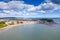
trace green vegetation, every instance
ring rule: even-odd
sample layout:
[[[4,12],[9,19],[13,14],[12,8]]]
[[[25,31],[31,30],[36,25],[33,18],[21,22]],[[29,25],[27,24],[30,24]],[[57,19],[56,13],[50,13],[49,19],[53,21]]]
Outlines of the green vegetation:
[[[42,21],[53,22],[53,20],[51,19],[41,19]]]
[[[24,22],[19,22],[22,24]]]
[[[21,22],[17,21],[17,25],[18,24]]]
[[[44,19],[39,19],[44,22],[46,22],[44,21],[51,23],[55,23],[53,19],[46,19],[42,18]]]
[[[4,22],[0,22],[0,28],[6,27],[8,25]]]

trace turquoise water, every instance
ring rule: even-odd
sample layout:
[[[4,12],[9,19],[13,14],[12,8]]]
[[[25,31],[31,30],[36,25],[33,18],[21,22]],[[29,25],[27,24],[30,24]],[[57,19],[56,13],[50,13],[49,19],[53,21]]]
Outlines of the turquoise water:
[[[41,24],[31,24],[33,25],[29,24],[31,25],[24,25],[12,28],[8,29],[9,30],[5,30],[1,32],[0,33],[0,40],[60,40],[60,25],[56,24],[51,25]]]

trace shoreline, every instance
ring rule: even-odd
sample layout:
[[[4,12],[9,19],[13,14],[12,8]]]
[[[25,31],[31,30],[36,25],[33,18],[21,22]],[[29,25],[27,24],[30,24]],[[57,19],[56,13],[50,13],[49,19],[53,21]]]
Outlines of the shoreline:
[[[0,28],[0,31],[8,30],[8,29],[19,26],[29,24],[35,24],[35,22],[24,22],[21,24],[22,23],[11,25],[9,25],[3,28]]]
[[[25,25],[23,24],[17,24],[13,25],[9,25],[3,28],[0,28],[0,31],[6,30],[11,28],[21,25]]]

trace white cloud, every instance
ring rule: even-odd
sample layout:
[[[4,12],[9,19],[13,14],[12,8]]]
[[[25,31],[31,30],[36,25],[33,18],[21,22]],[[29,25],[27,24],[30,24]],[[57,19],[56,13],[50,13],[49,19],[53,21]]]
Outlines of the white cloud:
[[[3,10],[4,13],[10,13],[12,11],[8,10]]]
[[[60,5],[55,4],[50,2],[46,3],[43,3],[37,6],[26,4],[22,1],[12,1],[8,2],[7,3],[5,2],[0,2],[0,10],[2,10],[2,13],[0,13],[0,16],[38,16],[40,12],[41,13],[50,13],[56,10],[60,9]]]
[[[0,15],[5,16],[5,15],[8,16],[28,16],[31,15],[30,16],[34,13],[31,14],[30,10],[31,11],[34,11],[35,10],[35,6],[34,5],[30,5],[26,4],[22,1],[11,1],[7,3],[3,2],[0,2],[0,11],[1,9],[3,13],[1,14]],[[36,14],[33,15],[34,16]]]
[[[0,9],[9,9],[9,5],[8,7],[7,3],[3,2],[0,2]]]

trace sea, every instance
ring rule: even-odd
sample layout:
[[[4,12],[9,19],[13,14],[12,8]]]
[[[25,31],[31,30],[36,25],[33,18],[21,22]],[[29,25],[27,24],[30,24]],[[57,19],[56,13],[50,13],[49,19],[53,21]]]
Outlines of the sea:
[[[22,25],[8,29],[1,32],[0,33],[0,40],[60,40],[60,19],[54,19],[55,22],[57,22],[57,24],[49,24],[51,25],[45,24],[30,24]]]

